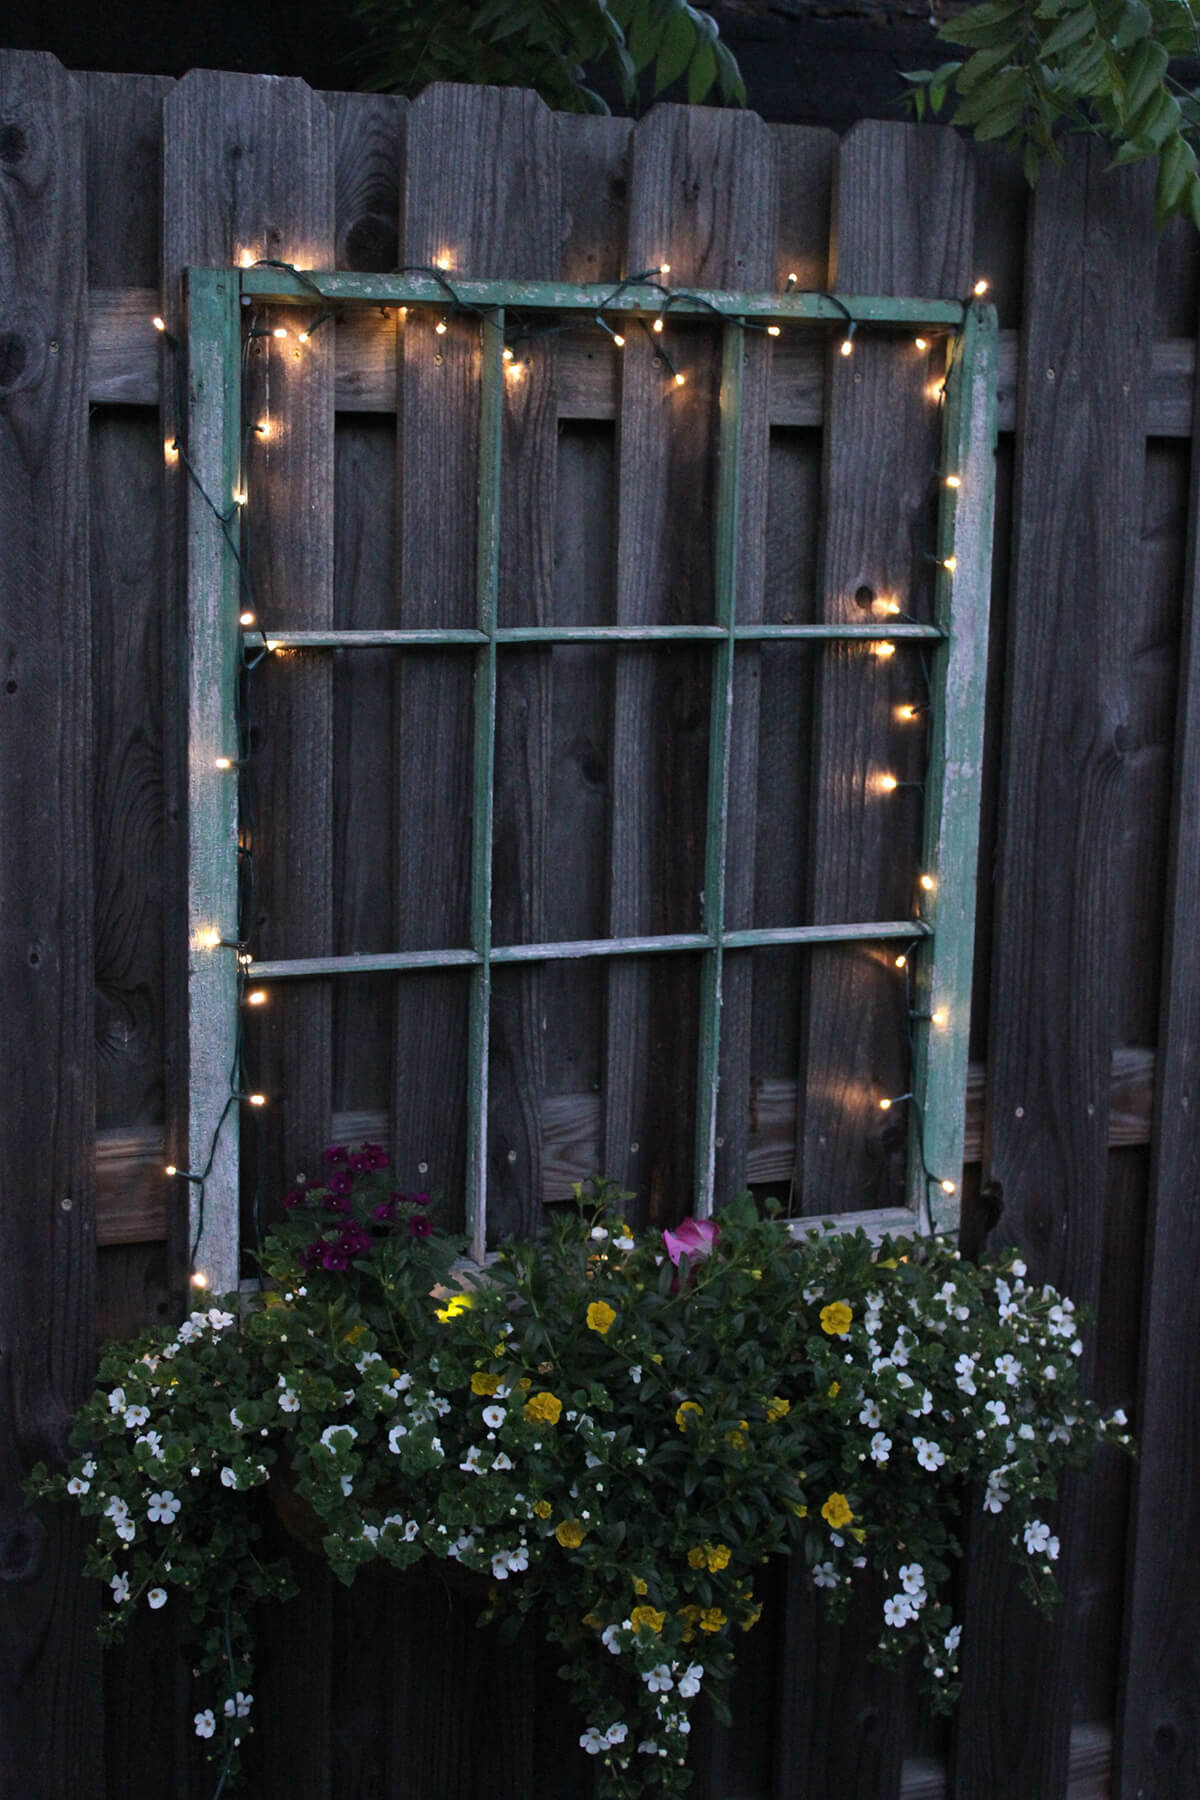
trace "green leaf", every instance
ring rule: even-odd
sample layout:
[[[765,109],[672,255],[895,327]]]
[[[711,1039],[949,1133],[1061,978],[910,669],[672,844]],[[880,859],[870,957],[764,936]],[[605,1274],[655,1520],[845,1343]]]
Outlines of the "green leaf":
[[[983,0],[983,4],[971,7],[964,13],[944,23],[939,30],[938,36],[948,42],[983,48],[991,47],[1003,41],[1016,42],[1019,36],[1019,25],[1023,11],[1021,0]]]
[[[1150,10],[1143,0],[1124,0],[1120,20],[1111,40],[1114,47],[1119,50],[1127,48],[1148,34],[1152,25]]]
[[[692,56],[696,41],[696,32],[684,10],[673,18],[665,31],[658,54],[655,73],[655,94],[660,93],[682,75]]]
[[[1125,75],[1126,107],[1130,118],[1143,108],[1166,73],[1169,58],[1164,47],[1153,39],[1139,43],[1131,58]]]
[[[691,60],[688,71],[687,96],[689,104],[699,104],[707,95],[717,79],[718,68],[717,59],[711,42],[703,42]]]
[[[1040,55],[1046,61],[1088,37],[1096,33],[1098,28],[1095,13],[1090,5],[1085,5],[1066,14],[1052,30],[1041,44]]]
[[[956,81],[957,92],[964,95],[970,93],[980,81],[1005,65],[1009,57],[1009,46],[1001,46],[975,52],[961,68]]]

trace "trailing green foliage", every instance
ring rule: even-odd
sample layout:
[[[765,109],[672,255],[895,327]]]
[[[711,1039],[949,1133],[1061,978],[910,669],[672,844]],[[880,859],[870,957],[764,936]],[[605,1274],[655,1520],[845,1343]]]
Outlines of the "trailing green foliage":
[[[719,37],[717,24],[709,14],[679,0],[488,0],[481,6],[461,0],[359,0],[352,10],[369,34],[362,59],[370,70],[365,86],[414,95],[433,80],[533,87],[555,109],[607,112],[605,101],[588,84],[588,68],[602,65],[616,75],[626,105],[636,103],[639,76],[653,64],[653,90],[656,95],[680,81],[686,81],[686,99],[695,105],[716,91],[725,102],[745,103],[745,90],[736,61]]]
[[[1061,161],[1058,139],[1067,131],[1088,131],[1112,143],[1115,166],[1159,157],[1155,205],[1158,223],[1180,214],[1200,225],[1200,185],[1196,154],[1200,139],[1200,92],[1190,91],[1170,73],[1171,58],[1200,55],[1200,33],[1192,0],[984,0],[943,23],[938,36],[969,51],[967,57],[907,75],[917,116],[943,113],[952,101],[951,122],[971,129],[980,141],[999,141],[1020,154],[1027,179],[1035,185],[1043,155]]]

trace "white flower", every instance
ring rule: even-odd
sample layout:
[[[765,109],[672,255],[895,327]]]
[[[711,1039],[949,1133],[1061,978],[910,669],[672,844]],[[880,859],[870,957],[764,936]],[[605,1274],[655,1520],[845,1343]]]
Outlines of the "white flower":
[[[320,1443],[335,1455],[341,1449],[349,1446],[335,1445],[332,1441],[334,1435],[347,1434],[351,1443],[357,1439],[358,1433],[357,1429],[348,1423],[336,1423],[325,1428],[321,1435]]]
[[[935,1471],[945,1463],[945,1454],[936,1442],[919,1436],[912,1439],[920,1465],[927,1470]]]
[[[493,1459],[491,1466],[493,1471],[511,1471],[515,1465],[505,1452],[501,1451]]]
[[[491,1559],[491,1565],[493,1576],[498,1580],[507,1579],[510,1568],[510,1556],[507,1551],[501,1550],[493,1555]]]
[[[508,1554],[508,1566],[510,1571],[518,1573],[523,1572],[528,1569],[528,1551],[523,1544]]]
[[[996,1426],[1006,1425],[1010,1423],[1008,1411],[1003,1401],[997,1400],[989,1400],[985,1405],[985,1410],[992,1414],[993,1420]]]
[[[81,1474],[83,1478],[89,1481],[95,1476],[97,1466],[94,1460],[90,1458],[83,1463],[81,1470]]]
[[[235,1317],[233,1313],[212,1308],[207,1314],[207,1321],[214,1331],[225,1330],[235,1325]]]
[[[631,1236],[624,1235],[613,1239],[613,1247],[624,1252],[633,1249],[635,1241]]]
[[[461,1471],[481,1475],[484,1471],[480,1468],[479,1461],[481,1453],[480,1445],[473,1444],[468,1448],[465,1459],[458,1465]]]
[[[677,1685],[679,1695],[684,1698],[690,1698],[699,1693],[704,1672],[703,1666],[692,1662],[678,1679]]]
[[[1053,1561],[1058,1559],[1060,1552],[1060,1542],[1057,1536],[1051,1535],[1046,1545],[1046,1553],[1048,1558]]]
[[[234,1429],[238,1431],[246,1430],[246,1428],[235,1407],[229,1411],[229,1420]]]
[[[647,1673],[643,1673],[643,1678],[650,1693],[655,1694],[673,1691],[674,1683],[669,1666],[665,1664],[660,1664]]]
[[[157,1461],[163,1459],[162,1444],[162,1435],[155,1430],[135,1437],[135,1445],[145,1445]]]
[[[129,1577],[127,1573],[116,1573],[111,1577],[110,1585],[115,1603],[121,1604],[128,1599],[130,1590]]]
[[[636,1365],[630,1368],[629,1373],[630,1380],[635,1384],[640,1384],[643,1377],[643,1371],[641,1365]]]
[[[166,1604],[168,1598],[167,1591],[161,1587],[154,1587],[148,1591],[146,1598],[151,1609],[158,1610]]]
[[[451,1410],[451,1402],[440,1395],[432,1399],[430,1403],[433,1412],[439,1417],[445,1417]]]
[[[355,1364],[356,1371],[361,1374],[365,1373],[368,1367],[383,1360],[381,1355],[374,1351],[367,1351]]]
[[[615,1622],[605,1627],[601,1634],[601,1642],[612,1654],[618,1654],[620,1650],[619,1636],[622,1628]]]
[[[482,1415],[483,1421],[489,1428],[495,1430],[500,1428],[506,1419],[507,1413],[504,1407],[492,1404],[484,1408]]]
[[[115,1525],[116,1536],[126,1543],[132,1542],[136,1535],[136,1528],[131,1520],[127,1519]]]
[[[1071,1344],[1069,1348],[1072,1356],[1077,1357],[1081,1356],[1083,1351],[1083,1345],[1082,1340],[1077,1338]]]
[[[839,1579],[832,1562],[828,1561],[815,1564],[812,1573],[814,1585],[819,1588],[831,1589],[837,1587]]]
[[[289,1387],[285,1386],[283,1390],[277,1397],[280,1409],[288,1413],[294,1413],[300,1411],[300,1402],[296,1393]]]
[[[1119,1427],[1123,1428],[1128,1424],[1127,1416],[1123,1408],[1116,1408],[1111,1416],[1111,1423]],[[85,1467],[85,1473],[88,1473]]]
[[[78,1477],[72,1477],[67,1484],[67,1493],[74,1496],[85,1494],[90,1490],[90,1481]]]
[[[1023,1260],[1017,1258],[1012,1265],[1012,1274],[1019,1279],[1024,1277],[1027,1272],[1027,1267]]]
[[[593,1727],[589,1727],[587,1731],[579,1737],[579,1745],[590,1755],[598,1755],[608,1747],[606,1736]]]
[[[976,1385],[970,1374],[963,1373],[956,1378],[956,1387],[966,1395],[975,1395],[977,1391]]]
[[[870,1441],[869,1448],[870,1456],[875,1463],[882,1465],[887,1462],[892,1445],[892,1439],[880,1431],[876,1431]]]
[[[955,1624],[946,1635],[944,1642],[944,1646],[948,1655],[953,1656],[957,1650],[961,1639],[962,1629],[961,1624]]]
[[[202,1738],[210,1738],[214,1735],[216,1727],[215,1717],[212,1709],[206,1709],[202,1712],[198,1712],[194,1717],[195,1734]]]
[[[877,1403],[872,1398],[866,1398],[860,1410],[859,1422],[872,1430],[881,1424],[881,1413]]]
[[[114,1415],[124,1410],[126,1405],[126,1397],[123,1387],[117,1387],[110,1392],[108,1399],[110,1412]]]
[[[1057,1379],[1058,1370],[1054,1364],[1048,1364],[1044,1366],[1042,1373],[1045,1379],[1049,1381],[1053,1381]]]
[[[239,1690],[234,1698],[227,1698],[224,1703],[224,1713],[227,1718],[244,1718],[248,1716],[253,1702],[253,1696]]]
[[[628,1733],[628,1726],[624,1723],[615,1723],[608,1728],[605,1735],[609,1745],[614,1746],[621,1744],[625,1739]]]
[[[995,1470],[989,1473],[982,1509],[993,1514],[999,1514],[1010,1498],[1010,1492],[1003,1480],[1001,1471]]]
[[[591,1229],[590,1235],[592,1240],[599,1242],[607,1240],[609,1236],[608,1230],[602,1226],[597,1226]]]
[[[340,1478],[341,1489],[343,1497],[348,1497],[353,1490],[353,1480],[349,1475],[343,1474]]]
[[[1026,1421],[1018,1427],[1018,1437],[1026,1441],[1033,1441],[1036,1436],[1034,1427]]]
[[[884,1601],[884,1615],[886,1623],[894,1628],[899,1628],[908,1623],[913,1616],[912,1602],[907,1595],[902,1593]]]
[[[1031,1556],[1047,1552],[1052,1533],[1048,1524],[1036,1519],[1027,1523],[1024,1529],[1024,1538],[1026,1550]]]
[[[237,1474],[231,1466],[224,1466],[220,1472],[220,1483],[228,1488],[236,1488],[238,1484]]]
[[[134,1429],[139,1428],[147,1423],[150,1417],[149,1409],[142,1405],[135,1405],[126,1408],[124,1414],[124,1422],[127,1428]]]
[[[418,1521],[414,1520],[408,1520],[404,1526],[404,1538],[406,1542],[411,1542],[418,1536],[420,1528]]]
[[[911,1417],[920,1417],[928,1414],[932,1411],[933,1401],[931,1392],[927,1388],[923,1393],[919,1402],[914,1406],[908,1409]]]
[[[653,1740],[645,1739],[638,1743],[638,1749],[639,1753],[649,1755],[655,1755],[660,1754],[659,1748]]]
[[[922,1565],[918,1563],[902,1565],[899,1569],[899,1578],[905,1593],[909,1595],[915,1595],[925,1591],[925,1579]]]
[[[150,1521],[171,1524],[181,1508],[181,1502],[170,1489],[157,1493],[151,1493],[146,1515]]]
[[[118,1496],[112,1496],[107,1501],[103,1509],[104,1515],[110,1518],[115,1523],[119,1523],[128,1517],[128,1506],[125,1500]]]

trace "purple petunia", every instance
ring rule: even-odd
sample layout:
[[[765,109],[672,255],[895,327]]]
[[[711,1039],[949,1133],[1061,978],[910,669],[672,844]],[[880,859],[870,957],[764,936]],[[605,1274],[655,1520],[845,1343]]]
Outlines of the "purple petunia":
[[[322,1153],[323,1160],[328,1166],[335,1167],[346,1164],[348,1156],[348,1150],[345,1145],[326,1147]]]
[[[345,1271],[349,1265],[349,1257],[335,1246],[326,1245],[321,1256],[321,1266],[325,1269],[331,1271]]]
[[[393,1199],[381,1203],[372,1208],[372,1216],[376,1219],[383,1221],[392,1220],[395,1216],[397,1202]]]
[[[407,1196],[410,1203],[419,1206],[427,1206],[430,1202],[430,1197],[427,1193],[423,1193],[414,1194]]]
[[[430,1220],[425,1215],[413,1215],[409,1221],[410,1233],[415,1237],[426,1237],[431,1234],[432,1228]]]
[[[326,1189],[327,1194],[333,1196],[347,1196],[352,1192],[353,1180],[351,1173],[344,1169],[338,1169],[329,1179]]]
[[[366,1229],[356,1221],[350,1221],[341,1229],[337,1244],[338,1250],[349,1256],[360,1255],[369,1250],[372,1242],[370,1235]]]
[[[349,1160],[350,1168],[357,1172],[365,1172],[386,1168],[388,1164],[388,1156],[381,1146],[365,1142],[359,1151],[351,1154]]]
[[[307,1189],[302,1186],[297,1186],[291,1190],[284,1196],[283,1205],[285,1209],[291,1210],[303,1204],[307,1197]]]

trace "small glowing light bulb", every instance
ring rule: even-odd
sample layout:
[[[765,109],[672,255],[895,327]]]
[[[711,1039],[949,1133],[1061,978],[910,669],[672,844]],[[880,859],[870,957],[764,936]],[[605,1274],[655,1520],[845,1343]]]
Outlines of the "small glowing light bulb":
[[[215,767],[219,770],[227,770],[231,769],[233,765],[231,759],[226,756],[220,756],[215,759]]]
[[[447,323],[445,319],[439,319],[435,326],[435,333],[440,336],[446,334],[447,330]]]
[[[250,992],[247,996],[247,1004],[254,1006],[259,1006],[266,1003],[267,997],[265,990],[257,989]]]
[[[948,1195],[952,1195],[957,1191],[955,1183],[948,1179],[943,1179],[939,1184],[943,1192]]]
[[[173,438],[165,440],[164,445],[164,456],[169,463],[177,460],[179,452],[179,446],[177,440]]]
[[[247,503],[248,496],[245,490],[239,489],[234,492],[233,497],[234,504],[239,507],[244,507]]]
[[[255,260],[253,254],[250,250],[246,250],[241,253],[240,260],[240,264],[243,269],[249,269],[253,267]]]
[[[303,330],[298,333],[298,342],[302,344],[307,344],[310,340],[310,335],[307,330]]]
[[[988,280],[981,278],[974,283],[973,292],[976,297],[982,297],[989,289],[989,284]]]
[[[249,627],[254,625],[256,617],[253,611],[245,610],[239,616],[239,624],[244,627]]]
[[[624,336],[620,333],[614,332],[612,335],[612,341],[617,348],[624,348],[626,340]]]
[[[787,274],[785,286],[788,290],[794,287],[798,284],[799,277],[794,271]]]
[[[219,931],[213,928],[203,934],[201,941],[202,946],[211,949],[221,946],[221,936]]]
[[[278,340],[286,339],[289,334],[287,328],[280,326],[273,329],[272,336]]]
[[[674,382],[676,386],[681,387],[685,384],[686,378],[684,374],[680,372],[677,372],[674,377]]]
[[[872,647],[872,652],[878,659],[885,660],[895,655],[895,644],[889,641],[876,642]]]
[[[169,1164],[165,1166],[164,1172],[167,1177],[174,1177],[178,1172],[177,1167],[173,1164]]]
[[[928,340],[925,336],[918,335],[914,340],[914,344],[917,349],[922,351],[928,348]]]
[[[781,335],[781,327],[776,324],[770,324],[766,327],[767,335],[777,338]]]
[[[269,420],[263,419],[254,426],[254,430],[256,434],[263,438],[269,438],[271,435],[271,426]]]
[[[888,773],[880,776],[880,785],[883,790],[888,792],[893,791],[898,787],[898,781],[894,774]]]
[[[153,329],[161,333],[166,331],[166,324],[163,317],[157,315],[152,318]]]
[[[916,705],[906,704],[900,706],[897,710],[897,714],[898,718],[906,722],[913,722],[918,716]]]
[[[945,477],[945,487],[955,490],[961,488],[961,478],[957,475],[953,474]]]
[[[848,357],[852,354],[853,348],[853,343],[851,337],[845,337],[839,346],[842,357]]]
[[[512,363],[514,356],[514,352],[511,346],[506,345],[503,349],[502,354],[503,361],[507,364]]]
[[[656,333],[662,333],[664,326],[663,318],[659,316],[652,322],[652,330]]]
[[[191,1285],[200,1289],[204,1289],[208,1287],[209,1283],[207,1275],[199,1271],[195,1271],[190,1278]]]
[[[899,615],[901,611],[901,607],[899,602],[894,599],[884,602],[883,610],[885,614],[893,616]]]
[[[930,892],[934,890],[936,884],[933,876],[927,873],[920,875],[920,885],[925,892]]]
[[[664,262],[659,265],[659,273],[664,276],[669,275],[671,271],[671,266],[669,262]]]
[[[260,1093],[251,1093],[247,1097],[250,1104],[257,1107],[265,1106],[266,1102],[266,1096]]]
[[[444,255],[436,259],[436,266],[440,271],[444,272],[449,270],[451,266],[451,259]]]
[[[887,1097],[882,1097],[879,1102],[879,1109],[883,1111],[887,1111],[891,1109],[893,1103],[891,1099]]]
[[[952,573],[956,570],[957,564],[956,556],[951,555],[943,559],[942,565],[947,571]]]
[[[894,966],[899,969],[904,969],[907,965],[907,954],[901,953],[894,958]]]
[[[265,647],[269,653],[275,653],[280,647],[278,642],[273,640],[268,640]]]
[[[948,1013],[943,1009],[937,1009],[931,1015],[931,1023],[939,1027],[945,1026],[948,1020]]]

